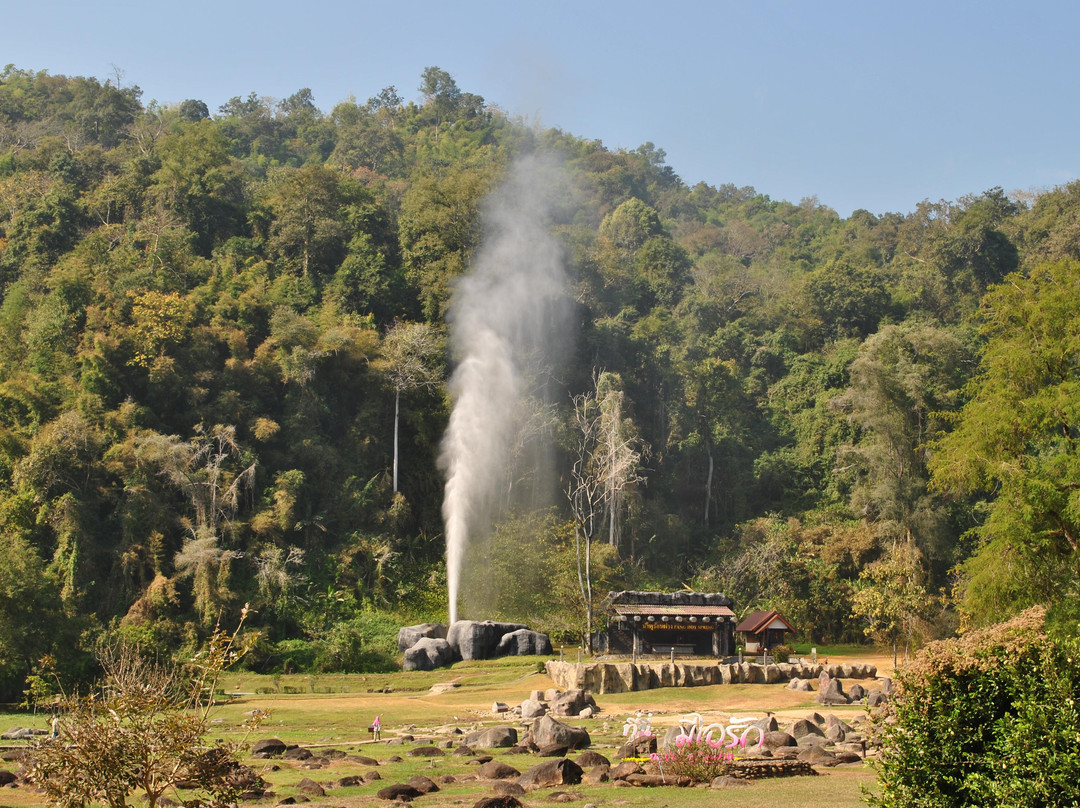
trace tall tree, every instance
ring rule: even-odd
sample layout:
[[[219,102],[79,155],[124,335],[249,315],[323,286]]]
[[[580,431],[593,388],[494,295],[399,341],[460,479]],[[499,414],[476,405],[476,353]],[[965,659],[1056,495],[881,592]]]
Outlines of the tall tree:
[[[424,323],[411,323],[399,321],[389,329],[383,341],[382,349],[387,375],[395,392],[393,454],[393,494],[398,493],[400,403],[402,394],[417,389],[431,390],[437,387],[442,379],[442,367],[441,360],[444,349],[444,341],[440,333],[431,325]]]
[[[979,543],[972,557],[961,565],[960,604],[968,619],[983,625],[1037,604],[1050,603],[1052,616],[1077,618],[1080,585],[1080,438],[1080,263],[1068,260],[1035,268],[1027,276],[1013,275],[986,295],[982,309],[982,333],[987,342],[978,374],[967,387],[969,399],[959,413],[954,430],[937,443],[931,463],[935,484],[945,491],[984,498],[985,520],[972,530]]]

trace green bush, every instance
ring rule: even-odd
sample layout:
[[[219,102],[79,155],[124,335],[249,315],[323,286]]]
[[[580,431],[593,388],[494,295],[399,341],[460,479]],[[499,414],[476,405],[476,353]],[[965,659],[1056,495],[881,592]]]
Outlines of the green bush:
[[[296,639],[278,641],[275,647],[275,652],[270,670],[274,672],[293,673],[310,671],[314,669],[315,662],[318,651],[316,644],[308,640]]]
[[[1077,753],[1080,670],[1076,664],[1079,647],[1075,639],[1054,641],[1045,634],[1045,612],[1037,607],[1006,623],[969,634],[959,640],[931,643],[897,678],[897,688],[888,709],[873,718],[881,749],[878,765],[880,794],[868,800],[881,808],[959,808],[963,806],[1074,806],[1080,797],[1080,757]]]
[[[350,620],[335,623],[312,643],[315,653],[311,665],[304,670],[319,672],[369,673],[390,672],[397,669],[397,636],[401,621],[390,614],[366,610]]]
[[[777,663],[787,663],[794,652],[792,648],[786,645],[781,645],[775,647],[770,650],[770,654],[774,657]]]

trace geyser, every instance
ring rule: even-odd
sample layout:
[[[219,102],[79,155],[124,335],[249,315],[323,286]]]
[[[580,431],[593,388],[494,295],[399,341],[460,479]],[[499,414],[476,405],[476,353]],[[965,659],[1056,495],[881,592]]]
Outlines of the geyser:
[[[531,382],[525,369],[546,358],[551,345],[562,340],[568,306],[562,249],[548,231],[559,169],[553,159],[533,156],[517,161],[504,184],[489,198],[484,211],[485,238],[469,273],[456,283],[448,315],[452,354],[457,363],[448,387],[454,404],[441,448],[440,465],[447,477],[443,507],[451,624],[458,619],[460,588],[470,542],[490,531],[500,493],[506,490],[511,447],[519,435],[523,398]]]

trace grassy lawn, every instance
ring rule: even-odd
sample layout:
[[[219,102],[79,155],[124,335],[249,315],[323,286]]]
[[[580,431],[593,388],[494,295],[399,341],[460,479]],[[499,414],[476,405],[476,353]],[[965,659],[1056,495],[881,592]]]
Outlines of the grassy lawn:
[[[463,662],[439,671],[374,675],[266,676],[237,672],[219,682],[226,694],[236,694],[212,713],[212,738],[242,738],[244,715],[254,709],[269,711],[271,716],[248,741],[276,736],[287,743],[317,748],[334,748],[379,760],[381,780],[364,786],[327,789],[327,797],[313,798],[312,806],[345,807],[387,804],[374,796],[379,789],[419,773],[434,778],[448,774],[465,779],[416,800],[417,806],[469,806],[492,792],[490,783],[467,779],[477,770],[462,757],[411,758],[405,753],[426,738],[445,740],[457,729],[466,732],[482,726],[509,724],[524,732],[518,720],[490,713],[493,701],[518,704],[533,691],[552,687],[551,679],[537,670],[542,658],[510,658],[481,662]],[[623,720],[638,710],[651,712],[654,726],[660,729],[676,724],[681,714],[700,712],[709,722],[735,715],[776,714],[781,722],[817,711],[850,719],[860,711],[855,707],[821,708],[809,694],[788,690],[782,685],[716,685],[596,696],[601,713],[590,720],[566,719],[589,729],[593,749],[611,758],[622,741]],[[832,808],[863,805],[862,789],[874,787],[875,778],[869,767],[856,765],[822,770],[819,777],[778,778],[731,789],[617,788],[608,784],[557,789],[572,792],[576,805],[661,806],[811,806],[825,801]],[[272,806],[284,798],[297,795],[297,783],[306,776],[326,786],[349,775],[363,775],[373,767],[346,760],[336,761],[326,768],[309,770],[296,760],[250,761],[272,785],[274,794],[258,804]],[[0,791],[0,808],[19,808],[42,804],[27,787]],[[0,731],[17,725],[47,728],[49,715],[0,714]],[[538,762],[538,758],[492,752],[499,759],[522,771]],[[379,714],[384,728],[382,743],[371,742],[366,726]],[[527,794],[525,805],[547,804],[552,788]],[[432,692],[433,684],[454,683],[459,686],[446,692]],[[415,736],[415,743],[388,744],[406,733]]]

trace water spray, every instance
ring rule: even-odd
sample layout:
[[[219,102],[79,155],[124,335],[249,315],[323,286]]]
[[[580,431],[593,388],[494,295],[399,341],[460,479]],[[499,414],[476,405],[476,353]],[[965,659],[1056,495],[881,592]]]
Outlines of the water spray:
[[[496,514],[499,491],[504,489],[511,446],[519,430],[518,415],[527,380],[523,370],[523,357],[533,357],[563,335],[551,333],[553,324],[561,322],[558,313],[567,311],[566,281],[561,247],[548,231],[553,205],[553,192],[559,172],[553,160],[533,156],[517,161],[506,181],[489,201],[484,214],[486,236],[469,273],[456,282],[448,317],[452,357],[458,363],[448,385],[453,406],[440,454],[440,465],[446,476],[443,512],[445,530],[450,622],[458,620],[460,589],[471,539],[489,531]]]

